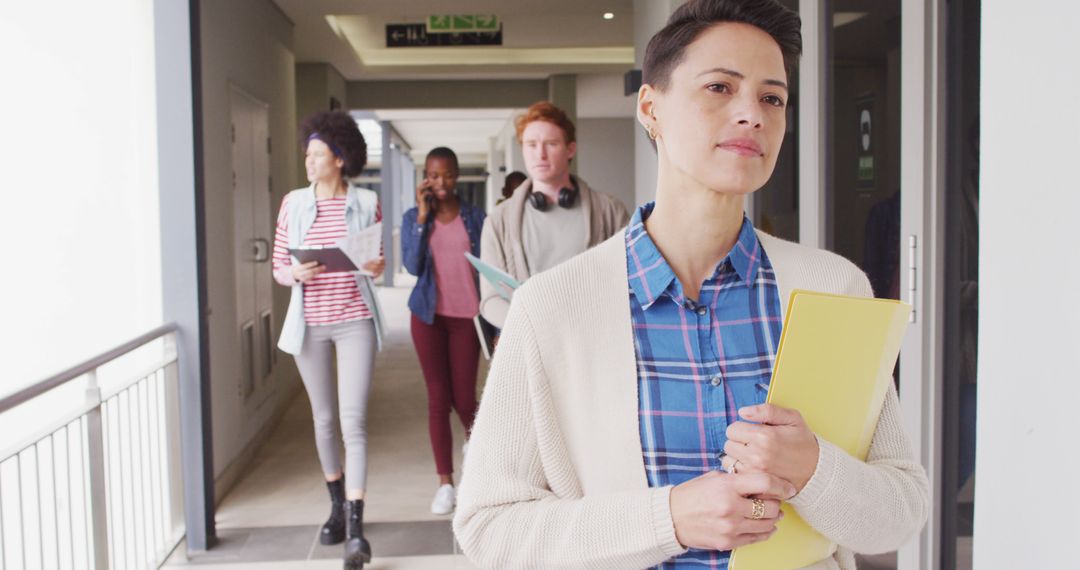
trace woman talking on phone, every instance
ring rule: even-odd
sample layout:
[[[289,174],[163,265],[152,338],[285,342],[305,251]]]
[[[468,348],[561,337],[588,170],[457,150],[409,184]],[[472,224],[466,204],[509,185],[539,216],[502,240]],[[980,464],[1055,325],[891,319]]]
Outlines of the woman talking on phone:
[[[424,177],[416,192],[416,206],[404,213],[401,231],[401,248],[405,268],[419,279],[407,302],[411,312],[411,333],[428,390],[429,432],[440,484],[430,507],[433,514],[444,515],[452,512],[455,504],[450,416],[451,409],[455,410],[467,433],[471,429],[477,406],[475,388],[480,346],[472,320],[479,310],[478,276],[463,254],[479,256],[480,236],[486,213],[459,199],[455,190],[459,169],[457,155],[450,148],[438,147],[429,152],[425,160]]]

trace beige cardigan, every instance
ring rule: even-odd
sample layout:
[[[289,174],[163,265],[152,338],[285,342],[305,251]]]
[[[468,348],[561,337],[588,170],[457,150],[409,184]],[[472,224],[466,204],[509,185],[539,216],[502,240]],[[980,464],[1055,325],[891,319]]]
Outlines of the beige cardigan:
[[[670,487],[648,487],[639,434],[637,376],[629,306],[624,238],[621,232],[601,245],[533,278],[516,293],[481,402],[464,467],[453,526],[465,554],[485,568],[645,568],[684,552],[675,537],[669,503]],[[789,502],[808,523],[840,546],[832,556],[809,567],[815,570],[855,568],[854,553],[879,553],[897,549],[919,530],[928,516],[929,498],[927,475],[914,459],[902,427],[896,391],[889,390],[866,463],[821,439],[817,469],[806,487]],[[831,253],[800,246],[758,232],[776,274],[783,308],[793,288],[869,297],[871,290],[865,275],[847,260]]]
[[[483,261],[505,271],[521,283],[531,277],[521,238],[524,210],[527,206],[527,197],[531,190],[531,179],[526,179],[508,200],[498,205],[486,219],[481,236],[481,257]],[[584,249],[594,247],[624,228],[629,220],[629,215],[621,202],[608,194],[591,189],[584,180],[574,177],[577,183],[583,215],[589,224]],[[509,302],[499,295],[492,284],[486,279],[480,279],[480,313],[487,320],[499,328],[503,328],[509,306]]]

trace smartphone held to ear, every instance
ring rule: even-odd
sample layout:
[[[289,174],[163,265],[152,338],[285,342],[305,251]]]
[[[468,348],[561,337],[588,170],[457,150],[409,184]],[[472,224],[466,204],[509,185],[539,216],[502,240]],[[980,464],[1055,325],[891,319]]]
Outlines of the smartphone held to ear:
[[[436,199],[433,192],[430,179],[425,176],[421,183],[419,190],[420,200],[421,198],[428,209],[435,209]]]

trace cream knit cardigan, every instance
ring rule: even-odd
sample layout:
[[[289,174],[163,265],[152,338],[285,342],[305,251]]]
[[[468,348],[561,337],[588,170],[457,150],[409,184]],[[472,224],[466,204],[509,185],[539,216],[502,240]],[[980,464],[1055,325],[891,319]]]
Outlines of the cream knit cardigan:
[[[639,434],[637,372],[629,306],[625,242],[621,231],[604,243],[528,281],[515,295],[481,401],[464,466],[453,529],[470,560],[486,568],[646,568],[685,552],[675,537],[669,501],[671,487],[648,487]],[[890,388],[865,464],[819,437],[820,451],[815,474],[790,504],[813,527],[839,545],[834,554],[809,567],[815,570],[855,568],[854,553],[879,553],[897,549],[921,528],[928,515],[929,495],[926,474],[914,458],[902,427],[897,392]],[[869,280],[854,265],[837,255],[787,242],[759,232],[760,241],[775,270],[783,310],[793,288],[870,297]]]

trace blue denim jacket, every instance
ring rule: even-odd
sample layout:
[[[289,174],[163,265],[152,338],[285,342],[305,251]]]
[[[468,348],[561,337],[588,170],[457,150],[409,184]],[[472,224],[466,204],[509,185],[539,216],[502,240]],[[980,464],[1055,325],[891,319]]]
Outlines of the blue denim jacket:
[[[418,210],[414,207],[404,213],[401,229],[401,248],[404,268],[410,273],[418,277],[418,281],[411,294],[408,303],[409,309],[425,323],[430,324],[434,322],[437,294],[432,257],[429,250],[428,241],[434,222],[432,214],[423,226],[417,223]],[[480,257],[480,237],[486,215],[483,211],[462,201],[460,213],[468,235],[473,256]]]

